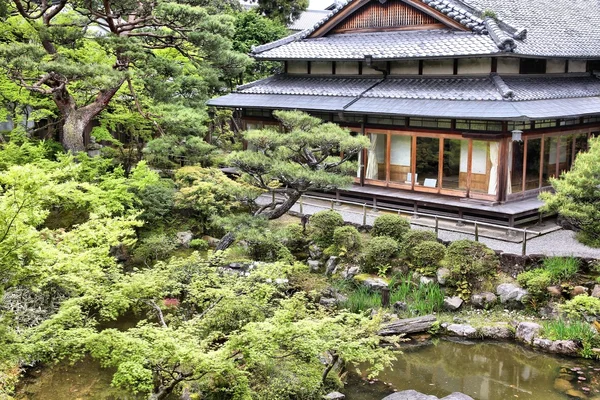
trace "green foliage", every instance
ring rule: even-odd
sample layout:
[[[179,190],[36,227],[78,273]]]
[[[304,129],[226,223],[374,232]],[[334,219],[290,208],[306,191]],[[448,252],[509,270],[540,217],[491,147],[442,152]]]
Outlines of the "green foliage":
[[[573,340],[581,343],[582,347],[580,354],[582,357],[587,358],[598,357],[592,350],[600,345],[600,337],[591,325],[588,323],[580,321],[566,321],[562,319],[546,322],[543,325],[543,330],[542,335],[551,340]]]
[[[528,290],[531,295],[539,299],[545,298],[548,294],[547,289],[553,282],[553,277],[551,273],[545,269],[540,268],[524,272],[517,276],[517,281],[520,285]]]
[[[588,317],[600,316],[600,299],[598,298],[585,295],[579,295],[568,301],[564,304],[560,306],[561,311],[570,318],[575,319],[584,319]]]
[[[258,3],[258,12],[270,18],[278,21],[285,25],[287,25],[298,18],[302,12],[308,8],[309,4],[309,0],[253,0]]]
[[[451,281],[454,282],[456,292],[461,298],[466,299],[470,298],[472,289],[485,278],[493,277],[497,275],[497,269],[500,265],[498,257],[493,250],[481,243],[468,240],[460,240],[451,243],[447,249],[444,261],[445,266],[449,268]]]
[[[248,256],[253,260],[271,262],[278,261],[293,262],[294,258],[289,249],[283,244],[279,238],[270,231],[256,230],[247,230],[237,237],[246,244]]]
[[[362,247],[362,239],[358,230],[352,226],[344,226],[335,228],[333,235],[333,244],[325,251],[329,254],[341,257],[347,259],[357,256]]]
[[[309,220],[311,235],[312,240],[318,245],[325,248],[333,244],[333,235],[336,228],[344,226],[344,221],[342,216],[338,212],[327,210],[323,210],[312,215]]]
[[[420,273],[427,275],[435,275],[435,274],[446,254],[446,247],[441,243],[430,241],[423,241],[414,248],[412,260],[413,265],[416,266]]]
[[[361,136],[351,136],[350,131],[332,123],[324,123],[319,119],[298,111],[274,111],[274,116],[283,124],[283,132],[270,128],[245,132],[244,137],[253,151],[232,152],[227,159],[228,164],[238,169],[242,174],[241,180],[278,197],[274,204],[255,205],[256,214],[264,215],[267,219],[275,219],[285,214],[300,198],[304,193],[314,190],[333,190],[351,185],[356,169],[356,163],[350,160],[369,144],[368,138]],[[338,155],[344,153],[343,159]]]
[[[489,17],[495,20],[497,19],[497,15],[494,11],[486,8],[482,14],[482,18],[484,19]]]
[[[188,165],[200,165],[204,167],[211,166],[216,150],[215,147],[206,142],[200,137],[193,136],[183,137],[172,135],[166,135],[149,142],[144,151],[145,158],[149,164],[157,168],[166,169],[171,169]]]
[[[173,183],[169,180],[161,180],[160,182],[146,186],[137,193],[137,197],[143,210],[141,217],[143,220],[151,224],[165,220],[173,213],[175,190]]]
[[[407,303],[409,314],[420,316],[442,311],[445,294],[437,283],[428,284],[414,283],[411,274],[403,276],[398,274],[392,278],[389,285],[391,289],[390,292],[390,303],[393,304],[399,301]]]
[[[202,239],[194,239],[190,241],[190,247],[198,251],[206,251],[210,248],[209,244],[206,240]]]
[[[229,179],[223,172],[214,168],[186,167],[176,170],[175,179],[178,190],[175,196],[175,207],[196,219],[203,230],[207,228],[211,219],[224,216],[237,211],[243,211],[245,204],[257,197],[260,193],[248,185]]]
[[[589,141],[589,151],[578,154],[570,171],[565,173],[558,179],[551,179],[551,183],[554,189],[554,193],[546,192],[539,196],[546,203],[541,211],[550,212],[557,212],[582,230],[577,237],[584,244],[595,247],[600,247],[600,204],[597,200],[600,195],[600,151],[600,139],[594,138]]]
[[[175,238],[164,234],[154,234],[141,240],[136,247],[133,254],[136,260],[145,264],[149,264],[155,261],[163,259],[169,256],[171,252],[178,247]]]
[[[371,290],[365,286],[361,285],[349,294],[347,300],[341,306],[351,312],[357,313],[373,309],[377,309],[381,307],[382,302],[381,293]]]
[[[287,224],[284,228],[277,231],[276,236],[281,242],[285,246],[293,253],[301,253],[305,251],[308,244],[308,238],[301,225],[299,224]]]
[[[543,264],[544,269],[548,272],[551,277],[553,283],[559,283],[567,280],[571,278],[576,275],[579,270],[579,260],[574,257],[551,257],[544,259]]]
[[[387,236],[373,237],[368,243],[363,253],[363,263],[365,272],[377,272],[379,267],[384,266],[388,266],[393,258],[397,256],[399,246],[397,241]]]
[[[415,250],[417,246],[423,242],[437,242],[437,236],[434,232],[427,230],[421,230],[413,229],[415,230],[410,230],[404,235],[402,240],[400,243],[400,252],[402,257],[412,262],[415,258]]]
[[[371,233],[371,235],[375,237],[380,236],[387,236],[392,238],[401,243],[405,234],[410,230],[410,225],[409,221],[399,215],[391,214],[386,214],[380,216],[375,219]]]

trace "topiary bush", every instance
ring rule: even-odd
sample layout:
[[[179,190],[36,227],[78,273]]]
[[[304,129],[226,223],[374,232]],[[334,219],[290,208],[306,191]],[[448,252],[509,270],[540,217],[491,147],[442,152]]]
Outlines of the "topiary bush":
[[[344,227],[339,227],[334,230],[333,239],[333,244],[326,251],[327,254],[348,258],[356,255],[360,252],[362,245],[362,239],[359,231],[354,226],[342,226]]]
[[[388,214],[377,217],[375,220],[370,234],[375,237],[383,236],[387,236],[392,238],[401,243],[404,235],[410,230],[410,224],[408,220],[398,215],[391,214]]]
[[[276,236],[269,232],[265,232],[261,230],[250,230],[245,232],[242,238],[246,244],[248,257],[253,260],[268,262],[280,261],[287,262],[293,262],[294,258],[290,251]]]
[[[312,240],[318,245],[325,248],[333,244],[333,234],[336,228],[344,226],[344,221],[342,215],[334,211],[327,210],[323,211],[320,211],[312,215],[309,220]]]
[[[454,284],[457,295],[464,299],[468,299],[471,294],[472,288],[478,285],[481,281],[487,277],[494,277],[497,273],[497,269],[500,265],[499,259],[495,252],[482,243],[468,240],[460,240],[452,243],[448,246],[443,264],[450,270],[450,279]]]
[[[600,299],[586,295],[579,295],[568,301],[564,304],[560,306],[561,311],[565,313],[569,317],[575,319],[585,319],[588,317],[600,316]]]
[[[368,245],[363,253],[363,264],[365,272],[376,273],[383,267],[390,264],[392,259],[397,256],[399,249],[399,243],[391,237],[383,236],[373,238],[369,241]]]
[[[446,247],[441,243],[430,241],[423,241],[414,248],[412,262],[413,266],[417,267],[418,272],[425,275],[434,275],[439,267],[446,254]]]
[[[402,241],[400,244],[400,256],[412,262],[414,258],[414,250],[420,243],[425,242],[437,242],[437,237],[435,233],[431,231],[425,230],[409,230],[404,236]]]

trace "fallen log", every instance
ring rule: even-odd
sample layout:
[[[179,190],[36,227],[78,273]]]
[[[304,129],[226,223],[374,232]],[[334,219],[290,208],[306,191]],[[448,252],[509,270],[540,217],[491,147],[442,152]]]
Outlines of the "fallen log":
[[[427,315],[427,316],[404,319],[389,323],[383,326],[381,330],[377,333],[381,336],[404,334],[423,332],[427,331],[432,328],[437,318],[433,315]]]

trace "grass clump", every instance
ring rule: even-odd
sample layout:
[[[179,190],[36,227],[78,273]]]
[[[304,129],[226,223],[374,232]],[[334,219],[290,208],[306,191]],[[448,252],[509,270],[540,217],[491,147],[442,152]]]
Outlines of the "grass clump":
[[[544,259],[543,266],[545,270],[549,273],[553,282],[559,283],[569,279],[576,275],[579,270],[579,261],[574,257],[551,257]]]
[[[591,358],[596,354],[591,350],[600,345],[600,338],[598,334],[588,323],[581,321],[568,321],[561,319],[553,321],[547,322],[543,324],[543,335],[550,340],[573,340],[581,343],[582,347],[580,354],[582,357]]]
[[[371,290],[365,286],[359,286],[358,288],[350,293],[348,297],[348,300],[343,303],[342,306],[347,309],[351,312],[357,313],[365,311],[369,309],[380,308],[382,304],[382,298],[381,293],[377,292]]]
[[[400,301],[406,303],[410,314],[419,316],[427,315],[441,310],[444,302],[444,294],[439,285],[434,283],[430,284],[417,284],[412,281],[412,277],[410,274],[405,276],[400,275],[393,277],[390,283],[390,305]]]

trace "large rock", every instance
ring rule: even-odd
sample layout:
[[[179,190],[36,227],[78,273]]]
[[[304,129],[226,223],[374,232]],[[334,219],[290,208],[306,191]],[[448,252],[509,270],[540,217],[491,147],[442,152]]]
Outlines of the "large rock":
[[[470,325],[466,324],[451,324],[446,327],[447,333],[451,335],[456,336],[468,338],[475,338],[477,335],[477,330]]]
[[[495,304],[497,300],[497,296],[490,292],[483,292],[472,295],[471,300],[472,305],[477,308],[484,309],[490,308]]]
[[[378,334],[382,336],[425,332],[432,328],[436,320],[436,317],[432,315],[428,315],[428,316],[404,319],[392,322],[383,326]]]
[[[322,262],[318,260],[314,260],[310,259],[309,261],[308,259],[308,265],[310,268],[311,272],[317,272],[320,270],[322,263]]]
[[[600,298],[600,285],[595,285],[592,291],[592,292],[591,296],[593,297]]]
[[[419,281],[421,285],[425,285],[434,284],[436,281],[435,277],[421,276],[419,280]]]
[[[461,393],[455,392],[448,396],[439,399],[435,396],[423,394],[414,390],[407,390],[392,394],[381,400],[473,400],[473,398]]]
[[[374,277],[370,277],[363,280],[362,281],[363,285],[375,290],[388,287],[388,283],[384,280],[381,278]]]
[[[336,391],[337,392],[332,392],[322,397],[325,399],[328,400],[341,400],[345,399],[345,395],[341,393]]]
[[[436,396],[425,395],[414,390],[408,390],[404,391],[398,392],[385,397],[383,400],[439,400]]]
[[[522,322],[518,324],[515,335],[516,339],[520,341],[524,342],[528,344],[532,344],[534,339],[538,336],[542,328],[539,324],[531,322]]]
[[[193,236],[192,232],[188,231],[184,231],[182,232],[177,232],[176,235],[177,240],[178,244],[186,248],[188,248],[193,238]]]
[[[562,290],[561,286],[556,285],[554,286],[550,286],[546,289],[548,294],[552,297],[557,298],[561,298],[562,296]]]
[[[527,290],[522,288],[517,285],[509,283],[500,284],[497,288],[497,293],[500,298],[500,302],[508,306],[513,305],[522,305],[528,294]]]
[[[508,326],[504,325],[499,325],[495,326],[485,326],[480,329],[481,334],[485,339],[498,340],[507,340],[512,339],[514,335],[512,331]]]
[[[323,255],[323,251],[320,247],[315,244],[311,244],[309,247],[309,255],[311,259],[320,259]]]
[[[582,286],[576,286],[571,290],[570,295],[571,297],[575,297],[581,295],[587,295],[588,289]]]
[[[571,340],[558,340],[554,341],[547,339],[537,338],[533,338],[533,346],[542,350],[548,352],[556,354],[565,355],[576,356],[579,352],[579,346],[575,341]]]
[[[452,296],[454,297],[445,297],[444,300],[443,305],[444,309],[451,311],[455,311],[459,309],[462,305],[463,301],[460,297],[456,296]]]
[[[341,277],[344,279],[351,279],[355,276],[359,274],[360,270],[361,269],[357,266],[353,266],[349,265],[341,272]]]
[[[339,263],[339,257],[335,256],[331,256],[328,260],[325,266],[326,274],[328,275],[332,275],[336,273],[337,267]]]
[[[445,285],[451,273],[449,269],[444,267],[443,268],[439,268],[436,273],[438,283],[441,285]]]

